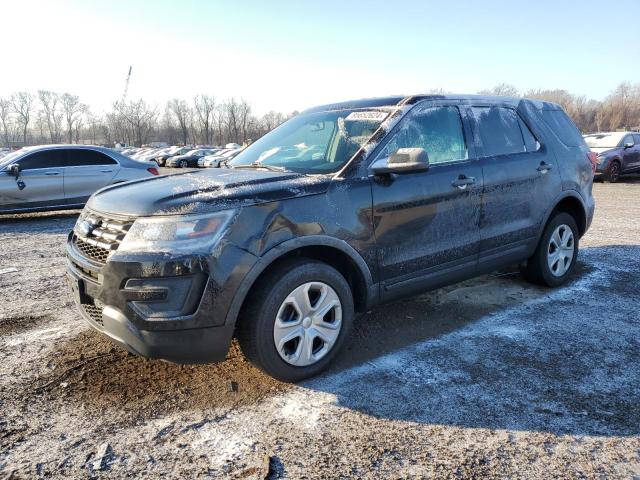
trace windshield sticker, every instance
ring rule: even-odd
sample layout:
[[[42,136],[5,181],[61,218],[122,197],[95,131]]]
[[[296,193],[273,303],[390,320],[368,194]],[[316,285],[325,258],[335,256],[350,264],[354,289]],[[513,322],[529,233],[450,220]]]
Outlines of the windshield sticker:
[[[357,111],[349,114],[344,120],[351,121],[375,121],[380,122],[384,120],[388,116],[388,112],[372,111]]]

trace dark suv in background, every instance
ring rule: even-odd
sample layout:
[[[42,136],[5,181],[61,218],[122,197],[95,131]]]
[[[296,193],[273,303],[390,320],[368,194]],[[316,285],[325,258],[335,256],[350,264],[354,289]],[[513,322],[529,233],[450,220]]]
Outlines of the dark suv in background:
[[[605,132],[586,135],[584,137],[587,144],[596,155],[597,170],[596,171],[596,177],[600,177],[609,182],[614,183],[618,181],[621,175],[640,172],[640,133],[634,132]]]
[[[542,285],[559,286],[569,278],[576,262],[579,238],[588,230],[595,207],[591,193],[593,174],[588,147],[572,122],[558,105],[532,100],[474,96],[407,96],[354,101],[313,108],[293,118],[248,147],[224,168],[180,174],[105,188],[91,198],[68,239],[68,272],[75,299],[88,323],[114,341],[143,356],[192,363],[224,360],[232,337],[236,335],[246,356],[269,374],[292,382],[321,372],[336,355],[350,331],[355,312],[366,311],[376,305],[518,263],[527,279]]]

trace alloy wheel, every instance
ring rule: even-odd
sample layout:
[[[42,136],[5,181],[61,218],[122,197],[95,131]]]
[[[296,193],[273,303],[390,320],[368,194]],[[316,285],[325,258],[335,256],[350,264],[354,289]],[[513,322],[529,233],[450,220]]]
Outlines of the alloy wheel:
[[[273,337],[277,352],[284,361],[292,365],[301,367],[312,365],[324,357],[332,348],[338,339],[342,325],[342,306],[339,297],[333,288],[324,282],[308,282],[294,289],[282,303],[277,313],[274,325]]]
[[[563,276],[570,268],[575,252],[575,244],[573,232],[569,226],[565,224],[560,224],[554,231],[550,238],[547,253],[547,262],[552,275],[559,277]]]

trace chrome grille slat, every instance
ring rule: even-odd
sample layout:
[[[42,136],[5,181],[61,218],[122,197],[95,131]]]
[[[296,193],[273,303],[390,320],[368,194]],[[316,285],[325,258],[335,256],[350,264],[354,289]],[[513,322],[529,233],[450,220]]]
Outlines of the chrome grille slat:
[[[117,250],[134,221],[127,222],[108,218],[91,212],[81,216],[77,223],[86,222],[90,224],[92,228],[79,229],[75,227],[72,240],[78,252],[83,256],[101,264],[105,264],[111,253]],[[86,235],[82,233],[90,232]]]

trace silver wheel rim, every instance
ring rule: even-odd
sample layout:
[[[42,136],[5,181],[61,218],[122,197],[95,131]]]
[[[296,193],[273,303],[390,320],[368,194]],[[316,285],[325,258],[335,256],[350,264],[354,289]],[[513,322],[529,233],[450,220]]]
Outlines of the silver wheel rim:
[[[307,282],[293,290],[282,303],[278,311],[275,319],[273,336],[276,349],[281,358],[286,362],[295,366],[308,366],[317,362],[327,355],[333,347],[339,336],[342,324],[342,309],[339,297],[332,287],[322,282]]]
[[[574,256],[575,244],[573,232],[568,225],[562,224],[555,229],[549,241],[547,259],[549,268],[552,274],[556,277],[561,277],[569,270]]]

